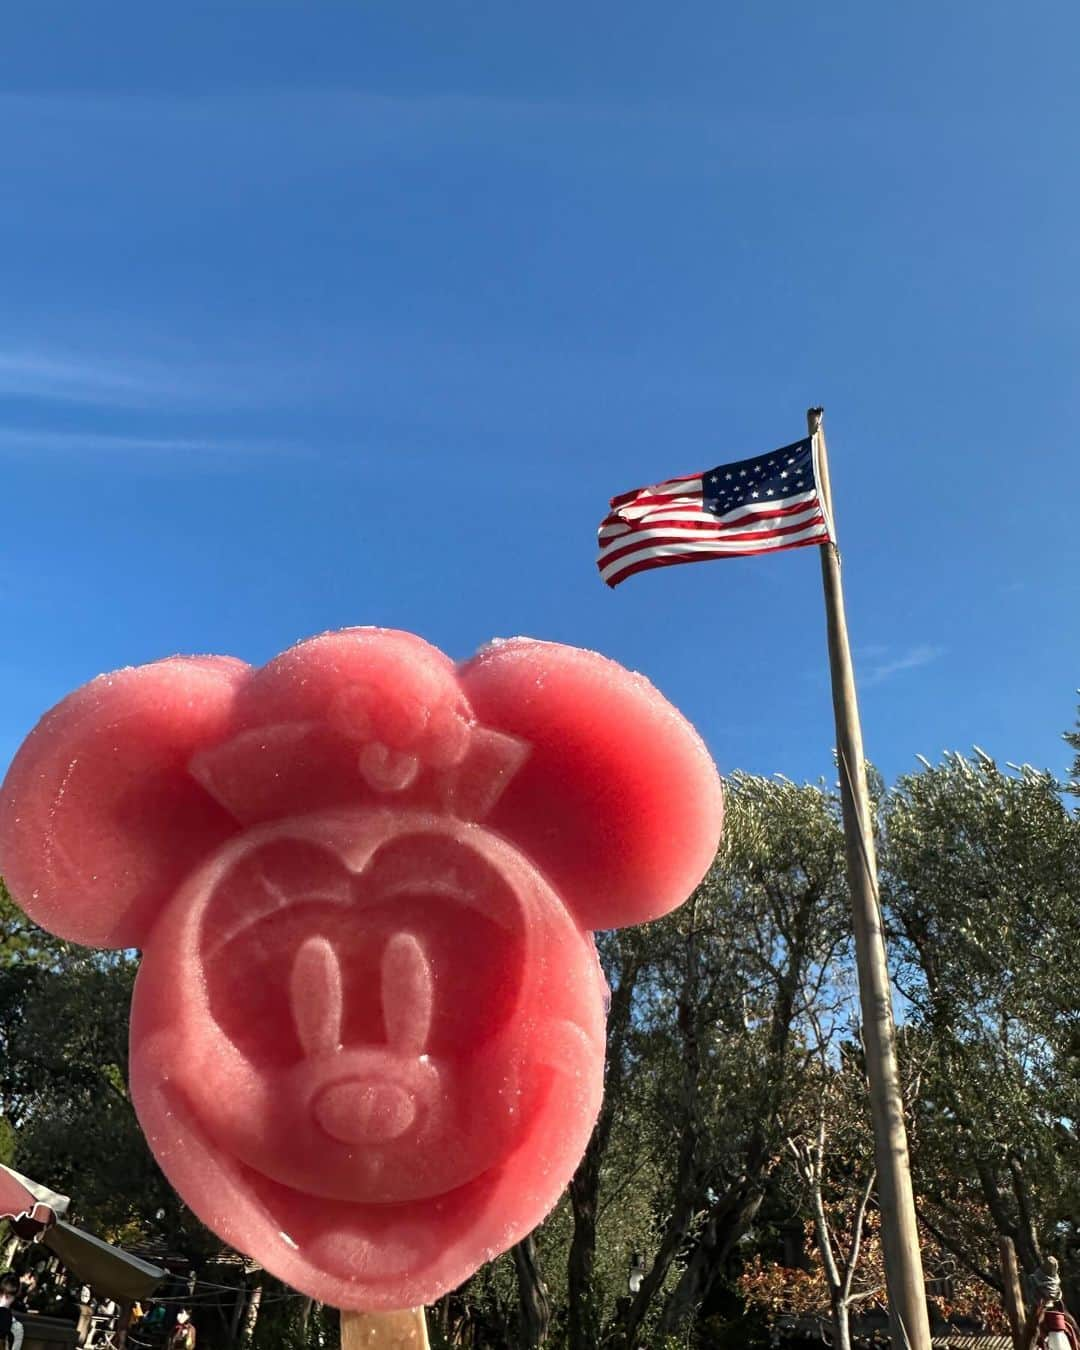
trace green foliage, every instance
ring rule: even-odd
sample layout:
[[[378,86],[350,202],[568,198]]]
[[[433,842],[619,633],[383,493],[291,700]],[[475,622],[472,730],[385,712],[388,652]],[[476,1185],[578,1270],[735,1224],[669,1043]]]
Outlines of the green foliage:
[[[726,840],[704,882],[683,910],[636,933],[601,936],[599,949],[610,978],[618,987],[635,972],[631,1012],[625,1032],[609,1025],[608,1108],[615,1112],[600,1169],[595,1252],[599,1321],[609,1335],[658,1344],[666,1334],[682,1335],[698,1304],[726,1281],[725,1266],[772,1183],[792,1114],[801,1110],[807,1071],[806,1044],[817,1019],[829,1020],[848,995],[826,975],[847,947],[842,838],[837,800],[821,788],[736,775],[729,781]],[[652,1263],[643,1295],[633,1302],[625,1298],[630,1253],[642,1251]]]
[[[159,1170],[139,1128],[127,1090],[128,1015],[137,962],[127,954],[75,954],[68,951],[59,965],[51,955],[47,964],[24,963],[0,969],[0,1090],[9,1131],[9,1150],[18,1169],[73,1198],[73,1216],[107,1238],[136,1242],[163,1237],[171,1249],[201,1260],[222,1246],[181,1204]]]
[[[732,1317],[715,1316],[703,1318],[698,1326],[696,1344],[699,1350],[764,1350],[772,1344],[768,1317],[755,1310],[742,1309]]]
[[[339,1343],[339,1316],[336,1310],[295,1295],[278,1281],[267,1278],[251,1344],[251,1350],[305,1350],[309,1347],[336,1347]]]
[[[1066,790],[1076,795],[1080,795],[1080,716],[1078,716],[1075,730],[1064,733],[1063,739],[1075,753],[1069,774]]]
[[[35,925],[23,912],[14,901],[2,877],[0,877],[0,970],[28,963],[37,965],[54,963],[66,949],[66,945]]]
[[[980,751],[971,759],[956,754],[900,780],[883,805],[883,891],[894,932],[898,983],[908,1001],[909,1048],[920,1064],[922,1087],[914,1120],[915,1154],[928,1218],[970,1267],[993,1271],[997,1235],[1014,1237],[1024,1266],[1032,1270],[1044,1246],[1058,1246],[1079,1198],[1074,1179],[1080,1159],[1069,1123],[1080,1109],[1080,999],[1068,971],[1080,919],[1080,877],[1077,820],[1066,810],[1053,777],[1026,766],[1002,768]]]
[[[0,1164],[13,1165],[17,1139],[14,1128],[6,1117],[0,1115]]]

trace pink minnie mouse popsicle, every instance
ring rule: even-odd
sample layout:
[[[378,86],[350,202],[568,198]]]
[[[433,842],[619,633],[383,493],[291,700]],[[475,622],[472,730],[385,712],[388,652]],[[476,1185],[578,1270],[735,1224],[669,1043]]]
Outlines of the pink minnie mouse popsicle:
[[[381,1310],[429,1303],[531,1230],[553,1206],[579,1160],[600,1104],[604,1048],[604,985],[589,930],[640,923],[678,906],[706,871],[720,834],[722,789],[698,735],[647,681],[588,651],[522,639],[494,645],[460,668],[422,640],[400,632],[357,628],[305,641],[258,670],[230,658],[174,658],[96,678],[48,712],[15,757],[0,796],[0,866],[16,899],[44,926],[82,944],[143,949],[131,1020],[131,1088],[140,1120],[161,1166],[189,1207],[221,1236],[296,1288],[339,1308]]]

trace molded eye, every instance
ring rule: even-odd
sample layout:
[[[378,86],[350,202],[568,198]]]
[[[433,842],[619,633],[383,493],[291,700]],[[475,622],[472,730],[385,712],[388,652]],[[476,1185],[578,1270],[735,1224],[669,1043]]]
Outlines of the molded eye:
[[[433,1015],[434,988],[433,973],[427,956],[420,942],[413,934],[403,932],[391,937],[383,955],[381,969],[381,986],[383,1017],[388,1041],[392,1052],[404,1056],[419,1056],[426,1048]]]
[[[332,1054],[342,1048],[343,981],[340,963],[333,945],[324,937],[312,937],[302,944],[293,963],[290,978],[290,1004],[299,1040],[306,1054],[311,1057]]]
[[[380,966],[380,990],[383,1022],[390,1053],[407,1058],[420,1056],[426,1048],[433,1015],[434,975],[422,944],[412,933],[395,933],[385,945]],[[299,1041],[308,1057],[330,1054],[342,1049],[344,984],[340,957],[334,945],[324,936],[313,936],[302,943],[291,966],[289,999]]]

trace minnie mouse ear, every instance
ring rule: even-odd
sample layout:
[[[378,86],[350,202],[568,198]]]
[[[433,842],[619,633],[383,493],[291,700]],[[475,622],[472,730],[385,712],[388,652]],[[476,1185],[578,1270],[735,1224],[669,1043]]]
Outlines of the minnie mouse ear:
[[[511,838],[545,872],[584,927],[595,929],[624,926],[658,917],[681,903],[701,879],[713,859],[722,828],[722,790],[717,771],[701,739],[679,712],[644,678],[591,651],[516,638],[485,649],[461,669],[458,676],[479,721],[527,742],[530,751],[485,822]]]
[[[217,740],[228,730],[237,688],[250,676],[246,664],[226,657],[175,658],[98,677],[66,698],[43,717],[18,752],[0,790],[0,869],[15,899],[35,921],[61,937],[88,945],[111,947],[141,946],[158,911],[193,865],[237,828],[235,821],[188,775],[187,764],[193,752]]]

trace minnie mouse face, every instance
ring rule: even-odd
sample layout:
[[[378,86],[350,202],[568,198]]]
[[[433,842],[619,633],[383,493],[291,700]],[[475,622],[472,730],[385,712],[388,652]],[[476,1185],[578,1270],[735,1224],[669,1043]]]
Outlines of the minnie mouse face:
[[[387,1309],[429,1302],[529,1231],[549,1211],[578,1162],[599,1107],[603,1070],[605,992],[589,930],[651,919],[681,902],[709,865],[719,832],[721,803],[717,774],[691,727],[643,680],[588,652],[523,640],[493,646],[460,669],[410,635],[360,628],[305,641],[258,671],[226,658],[177,658],[94,680],[47,715],[18,754],[0,795],[0,860],[14,894],[39,922],[79,942],[144,948],[132,1012],[131,1091],[151,1147],[181,1196],[206,1223],[292,1285],[336,1306]]]

